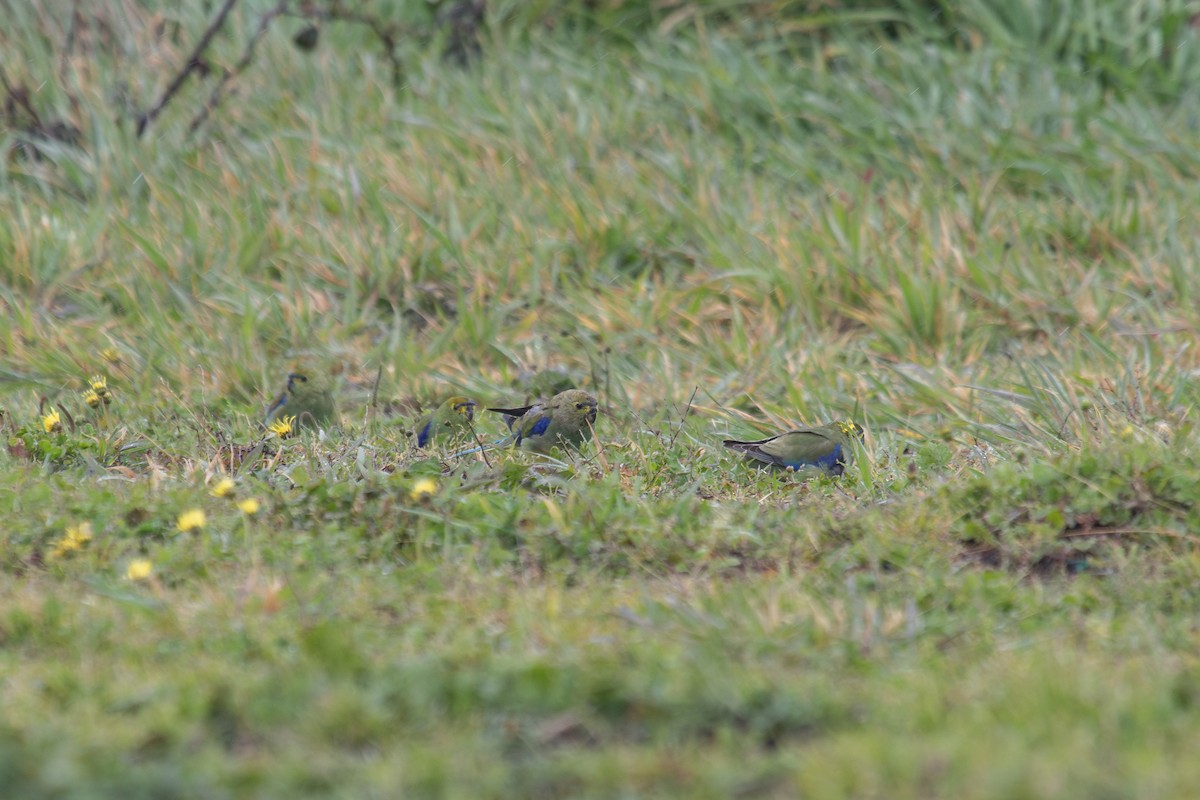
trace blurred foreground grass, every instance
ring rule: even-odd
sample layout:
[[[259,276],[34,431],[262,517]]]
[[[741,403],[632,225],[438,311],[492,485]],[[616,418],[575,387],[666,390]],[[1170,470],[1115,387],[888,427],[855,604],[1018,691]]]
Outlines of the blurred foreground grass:
[[[1182,4],[1099,5],[1061,30],[1028,5],[959,4],[952,25],[915,2],[867,14],[865,4],[833,4],[834,14],[768,18],[769,2],[628,22],[617,3],[551,27],[549,4],[499,4],[472,68],[449,65],[435,44],[406,47],[402,88],[366,31],[331,24],[311,53],[292,46],[295,18],[270,28],[235,90],[194,136],[186,131],[213,78],[197,79],[138,140],[120,103],[146,108],[206,24],[199,13],[105,3],[72,20],[6,3],[5,76],[47,115],[79,128],[80,142],[38,141],[35,158],[10,111],[0,172],[1,508],[10,509],[0,534],[0,782],[14,797],[437,796],[1194,797],[1200,665],[1196,652],[1200,461],[1192,420],[1197,391],[1198,142],[1195,37]],[[523,403],[549,370],[600,396],[599,445],[558,466],[499,452],[487,463],[414,450],[407,425],[419,408],[460,391],[497,405]],[[870,430],[862,453],[842,481],[759,474],[719,448],[721,439],[850,415]],[[297,360],[335,375],[344,424],[280,442],[256,427],[266,403]],[[211,54],[217,67],[235,62],[265,6],[237,7]],[[93,410],[82,399],[93,375],[106,377],[113,403]],[[223,476],[237,478],[232,497],[212,496]]]

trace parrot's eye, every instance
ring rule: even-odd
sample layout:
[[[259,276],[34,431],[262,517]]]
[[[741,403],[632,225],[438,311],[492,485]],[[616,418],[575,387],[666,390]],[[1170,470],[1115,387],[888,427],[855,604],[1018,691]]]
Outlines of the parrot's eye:
[[[579,402],[575,404],[577,409],[579,410],[583,410],[585,406],[585,404],[581,402]]]

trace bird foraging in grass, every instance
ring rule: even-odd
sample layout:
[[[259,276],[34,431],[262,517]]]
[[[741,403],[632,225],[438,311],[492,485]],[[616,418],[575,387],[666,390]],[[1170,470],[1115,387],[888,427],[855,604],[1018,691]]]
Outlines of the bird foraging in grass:
[[[765,439],[754,441],[724,440],[724,446],[751,459],[779,469],[791,469],[795,471],[819,471],[834,476],[843,474],[845,466],[853,460],[853,439],[863,439],[864,429],[856,423],[846,420],[817,427],[795,429]]]
[[[554,447],[567,448],[578,448],[590,434],[597,417],[598,402],[595,397],[583,390],[571,389],[560,393],[549,399],[522,408],[488,408],[488,410],[504,415],[510,431],[510,435],[486,447],[514,446],[526,451],[544,454],[549,454]],[[465,455],[485,448],[475,448],[454,455]]]
[[[294,417],[298,425],[323,425],[334,421],[334,406],[332,390],[327,380],[317,373],[296,371],[288,374],[286,386],[267,410],[264,423],[269,424],[278,419]]]
[[[422,418],[418,423],[416,429],[417,446],[424,448],[443,436],[451,438],[470,433],[474,417],[474,411],[477,405],[475,401],[463,396],[454,396],[445,400],[430,414]]]

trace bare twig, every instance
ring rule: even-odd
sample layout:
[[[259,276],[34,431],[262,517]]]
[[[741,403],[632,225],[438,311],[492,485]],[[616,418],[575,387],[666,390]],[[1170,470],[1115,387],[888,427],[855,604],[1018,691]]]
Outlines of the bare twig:
[[[193,118],[188,130],[189,135],[193,135],[220,103],[225,89],[231,81],[245,70],[251,62],[257,45],[274,19],[287,12],[291,0],[281,0],[274,7],[263,15],[253,36],[247,44],[242,56],[232,69],[224,71],[201,111]],[[237,0],[226,0],[231,3]]]
[[[699,390],[699,386],[695,386],[693,391],[685,408],[681,416],[680,423],[676,429],[669,442],[667,447],[673,447],[677,438],[682,431],[686,423],[686,419],[694,402],[696,395]]]
[[[183,67],[166,88],[157,102],[148,110],[140,115],[137,124],[137,134],[140,138],[149,126],[159,115],[171,99],[179,92],[190,75],[200,68],[202,56],[217,33],[223,26],[227,17],[238,0],[226,0],[196,45]]]
[[[474,428],[473,422],[469,423],[472,436],[480,448],[479,452],[480,452],[488,469],[492,468],[491,462],[487,455],[487,444],[485,444],[479,433]]]
[[[401,38],[415,36],[415,32],[406,26],[385,21],[374,15],[346,10],[339,3],[333,2],[326,8],[317,8],[313,3],[305,3],[301,9],[301,15],[307,18],[354,23],[365,25],[370,28],[383,45],[385,56],[391,66],[393,86],[398,88],[404,84],[404,68],[398,51]]]
[[[369,425],[374,418],[377,412],[378,393],[382,378],[383,367],[381,362],[378,367],[376,375],[372,387],[366,413],[366,423]]]
[[[7,76],[2,67],[0,67],[0,81],[3,85],[6,95],[6,101],[21,107],[30,115],[34,129],[41,130],[42,124],[40,116],[29,100],[27,91],[22,87],[15,87],[8,81]]]

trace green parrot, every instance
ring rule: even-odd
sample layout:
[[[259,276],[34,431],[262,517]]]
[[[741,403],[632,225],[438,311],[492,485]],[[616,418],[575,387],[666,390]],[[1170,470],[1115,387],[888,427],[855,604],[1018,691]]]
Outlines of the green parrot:
[[[285,388],[267,410],[265,420],[267,424],[278,419],[295,416],[298,425],[323,425],[333,422],[335,413],[332,390],[327,380],[317,373],[292,372],[288,376]]]
[[[444,401],[432,413],[425,416],[417,423],[416,434],[418,446],[424,448],[443,435],[456,436],[469,433],[472,429],[472,424],[477,403],[473,400],[463,396],[453,396]]]
[[[521,408],[490,408],[486,409],[505,415],[511,434],[487,447],[498,447],[512,445],[531,452],[549,454],[554,447],[579,447],[589,435],[596,420],[598,403],[595,397],[583,390],[571,389],[560,393],[549,399]],[[454,455],[463,455],[478,451],[485,448],[474,448]]]
[[[843,474],[845,465],[853,459],[853,438],[863,439],[864,429],[856,423],[846,420],[817,427],[796,429],[757,441],[724,440],[724,446],[749,458],[782,469],[790,468],[796,471],[809,470],[818,470],[834,476]]]

